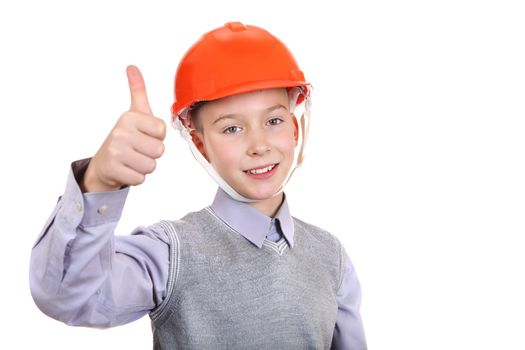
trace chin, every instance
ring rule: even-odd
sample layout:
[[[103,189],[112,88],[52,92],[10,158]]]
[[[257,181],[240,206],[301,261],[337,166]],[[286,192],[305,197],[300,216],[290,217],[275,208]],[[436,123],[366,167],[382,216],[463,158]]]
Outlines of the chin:
[[[241,193],[243,196],[249,198],[262,201],[262,200],[266,200],[274,197],[275,195],[279,190],[279,188],[273,188],[269,189],[261,189],[257,191],[252,190]]]
[[[260,192],[254,193],[248,192],[250,193],[243,194],[243,196],[251,199],[258,200],[260,201],[269,199],[273,197],[275,193],[276,192],[270,193],[262,193]]]

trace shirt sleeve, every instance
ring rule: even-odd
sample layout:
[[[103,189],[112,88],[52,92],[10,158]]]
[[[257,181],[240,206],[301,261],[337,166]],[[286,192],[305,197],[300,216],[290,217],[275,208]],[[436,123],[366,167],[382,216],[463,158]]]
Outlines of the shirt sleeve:
[[[160,226],[139,227],[129,236],[114,236],[114,230],[120,218],[129,189],[127,188],[112,192],[90,193],[81,193],[78,181],[90,160],[86,159],[72,163],[65,192],[59,199],[53,212],[38,238],[31,252],[30,271],[30,287],[33,298],[40,309],[49,316],[70,325],[84,326],[104,328],[124,324],[142,317],[160,304],[165,297],[169,262],[169,240]]]
[[[361,294],[361,287],[351,261],[343,246],[342,248],[343,258],[343,275],[341,285],[336,295],[338,306],[336,320],[331,349],[335,349],[366,350],[367,348],[365,336],[362,321],[360,314]]]

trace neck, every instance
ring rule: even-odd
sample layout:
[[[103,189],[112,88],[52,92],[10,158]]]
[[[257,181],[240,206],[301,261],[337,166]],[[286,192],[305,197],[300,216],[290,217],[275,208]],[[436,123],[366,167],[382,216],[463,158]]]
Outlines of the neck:
[[[282,192],[277,195],[267,199],[255,202],[247,203],[246,204],[250,205],[269,217],[273,218],[276,214],[280,207],[284,199],[284,193]]]

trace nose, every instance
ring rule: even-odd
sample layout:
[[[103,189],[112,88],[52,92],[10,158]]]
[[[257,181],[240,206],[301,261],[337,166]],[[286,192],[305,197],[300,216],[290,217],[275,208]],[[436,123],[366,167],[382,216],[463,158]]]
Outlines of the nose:
[[[271,150],[270,143],[267,136],[264,131],[260,130],[261,131],[252,131],[249,136],[250,141],[247,151],[250,156],[259,156],[263,155]]]

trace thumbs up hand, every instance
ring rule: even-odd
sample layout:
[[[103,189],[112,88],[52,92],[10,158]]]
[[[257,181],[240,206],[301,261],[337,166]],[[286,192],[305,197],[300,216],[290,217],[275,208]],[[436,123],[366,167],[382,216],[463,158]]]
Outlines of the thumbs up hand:
[[[117,190],[125,185],[138,185],[144,182],[146,174],[152,173],[156,166],[156,160],[164,153],[164,146],[163,141],[166,134],[166,125],[163,120],[153,116],[148,100],[143,78],[138,68],[134,66],[127,66],[127,74],[131,96],[131,106],[129,111],[123,113],[91,161],[85,173],[81,186],[83,192],[100,192]]]

